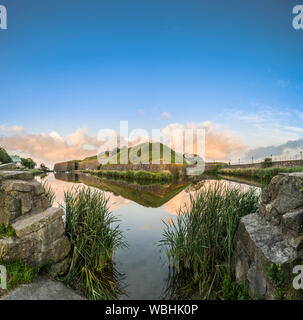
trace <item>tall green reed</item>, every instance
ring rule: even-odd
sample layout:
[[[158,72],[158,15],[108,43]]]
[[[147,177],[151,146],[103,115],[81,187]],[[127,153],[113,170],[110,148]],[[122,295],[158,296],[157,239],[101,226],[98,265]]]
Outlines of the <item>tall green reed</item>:
[[[127,247],[117,219],[109,210],[108,205],[108,200],[102,192],[88,188],[82,188],[65,192],[66,228],[67,234],[71,241],[72,251],[72,261],[68,272],[63,281],[72,287],[81,291],[90,299],[116,299],[118,294],[122,291],[120,283],[121,275],[116,268],[113,259],[114,254],[118,248]]]
[[[250,189],[247,191],[243,191],[238,187],[225,186],[217,182],[212,186],[204,186],[195,194],[190,197],[190,205],[183,210],[179,210],[176,220],[169,223],[164,222],[165,226],[160,244],[165,250],[169,261],[169,265],[173,270],[174,278],[173,282],[177,278],[182,279],[179,288],[173,288],[181,295],[187,295],[198,289],[200,294],[204,299],[215,298],[219,297],[220,288],[226,275],[231,278],[232,268],[232,261],[235,245],[235,237],[239,221],[242,216],[256,211],[259,201],[259,196],[255,189]]]
[[[55,198],[55,193],[52,189],[50,185],[49,185],[47,181],[43,181],[42,183],[42,187],[43,187],[45,191],[45,195],[51,205],[53,205]]]

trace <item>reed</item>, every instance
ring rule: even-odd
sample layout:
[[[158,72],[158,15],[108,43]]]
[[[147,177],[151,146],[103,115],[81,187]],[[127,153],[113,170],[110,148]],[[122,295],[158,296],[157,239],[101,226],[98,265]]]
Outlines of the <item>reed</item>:
[[[172,270],[174,281],[178,276],[182,281],[176,291],[181,295],[186,296],[197,290],[203,299],[216,298],[222,298],[223,287],[227,282],[223,280],[232,277],[232,259],[235,245],[234,241],[240,218],[245,215],[256,211],[259,200],[259,196],[254,188],[244,192],[237,187],[225,186],[217,182],[212,186],[203,186],[199,192],[191,196],[190,201],[190,205],[181,211],[179,209],[177,219],[169,223],[164,222],[165,226],[160,244],[166,252],[169,262],[169,266]]]
[[[48,181],[43,181],[42,183],[42,187],[43,187],[45,191],[45,195],[48,200],[49,201],[51,205],[53,205],[55,198],[55,193],[52,189],[51,186],[46,182]]]
[[[121,275],[116,268],[113,259],[115,251],[120,248],[127,247],[117,219],[108,209],[108,200],[102,192],[88,188],[82,188],[65,192],[66,228],[67,234],[71,241],[72,261],[68,272],[63,281],[68,285],[83,292],[90,299],[96,300],[103,299],[116,299],[118,294],[122,291],[120,284]]]

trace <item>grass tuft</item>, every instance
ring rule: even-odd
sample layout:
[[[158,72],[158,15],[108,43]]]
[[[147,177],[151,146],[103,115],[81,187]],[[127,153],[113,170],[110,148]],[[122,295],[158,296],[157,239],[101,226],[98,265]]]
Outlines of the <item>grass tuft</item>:
[[[66,232],[71,241],[72,251],[72,261],[68,272],[63,281],[68,285],[83,292],[90,299],[116,299],[121,290],[119,283],[120,274],[116,269],[113,260],[113,256],[116,250],[126,246],[117,218],[108,210],[108,200],[102,192],[88,188],[83,188],[65,192],[66,226]]]
[[[186,297],[196,290],[198,290],[203,299],[216,298],[220,298],[222,288],[227,285],[227,279],[232,279],[232,259],[234,251],[234,240],[240,218],[245,215],[256,211],[259,201],[259,196],[254,188],[244,192],[238,187],[225,186],[217,182],[212,186],[203,186],[201,190],[190,198],[191,204],[185,209],[179,212],[176,220],[169,223],[165,223],[165,227],[160,245],[165,249],[169,262],[169,266],[173,269],[173,280],[174,284],[172,292],[181,296]],[[182,280],[181,282],[176,281],[176,277]]]
[[[0,262],[0,264],[5,266],[7,271],[7,291],[1,292],[1,294],[9,291],[21,284],[26,284],[31,283],[35,279],[39,272],[40,268],[39,266],[31,267],[29,264],[22,260],[18,260],[20,261],[8,262]]]
[[[42,187],[43,187],[45,191],[45,195],[50,203],[52,205],[53,205],[55,198],[55,193],[52,189],[51,186],[46,182],[48,181],[43,181],[42,183]]]
[[[7,237],[12,237],[16,235],[14,228],[11,225],[7,226],[3,225],[5,224],[0,223],[0,239]]]

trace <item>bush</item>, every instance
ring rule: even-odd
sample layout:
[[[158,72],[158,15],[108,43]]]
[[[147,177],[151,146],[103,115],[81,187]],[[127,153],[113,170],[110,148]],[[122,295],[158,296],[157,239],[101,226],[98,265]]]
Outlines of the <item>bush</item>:
[[[23,166],[29,169],[33,169],[35,168],[37,164],[30,158],[21,158],[21,162]]]
[[[132,178],[133,180],[135,175],[133,171],[128,170],[127,172],[126,170],[126,176],[125,174],[126,179],[132,180]]]
[[[45,172],[46,172],[50,171],[48,167],[46,167],[46,166],[43,162],[42,164],[41,162],[40,167],[39,169]]]

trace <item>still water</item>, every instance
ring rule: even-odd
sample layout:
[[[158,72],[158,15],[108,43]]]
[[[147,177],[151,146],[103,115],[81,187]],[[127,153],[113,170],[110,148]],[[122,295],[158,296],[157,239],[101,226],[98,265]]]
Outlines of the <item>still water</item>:
[[[123,280],[126,293],[118,298],[122,299],[150,299],[154,300],[163,298],[167,284],[169,271],[165,254],[161,252],[158,244],[162,237],[164,221],[169,222],[176,217],[178,209],[183,208],[189,203],[190,196],[204,184],[212,184],[217,180],[206,180],[193,185],[189,183],[175,183],[168,185],[149,185],[131,184],[122,181],[102,179],[96,176],[85,174],[57,173],[50,173],[45,178],[36,177],[40,181],[47,181],[52,188],[56,195],[55,206],[62,204],[64,199],[64,192],[74,187],[84,187],[97,188],[104,191],[105,195],[109,198],[109,208],[120,221],[120,225],[128,244],[128,248],[120,250],[114,255],[118,271],[125,275]],[[250,188],[247,184],[224,180],[220,180],[219,183],[239,186],[244,189]]]

